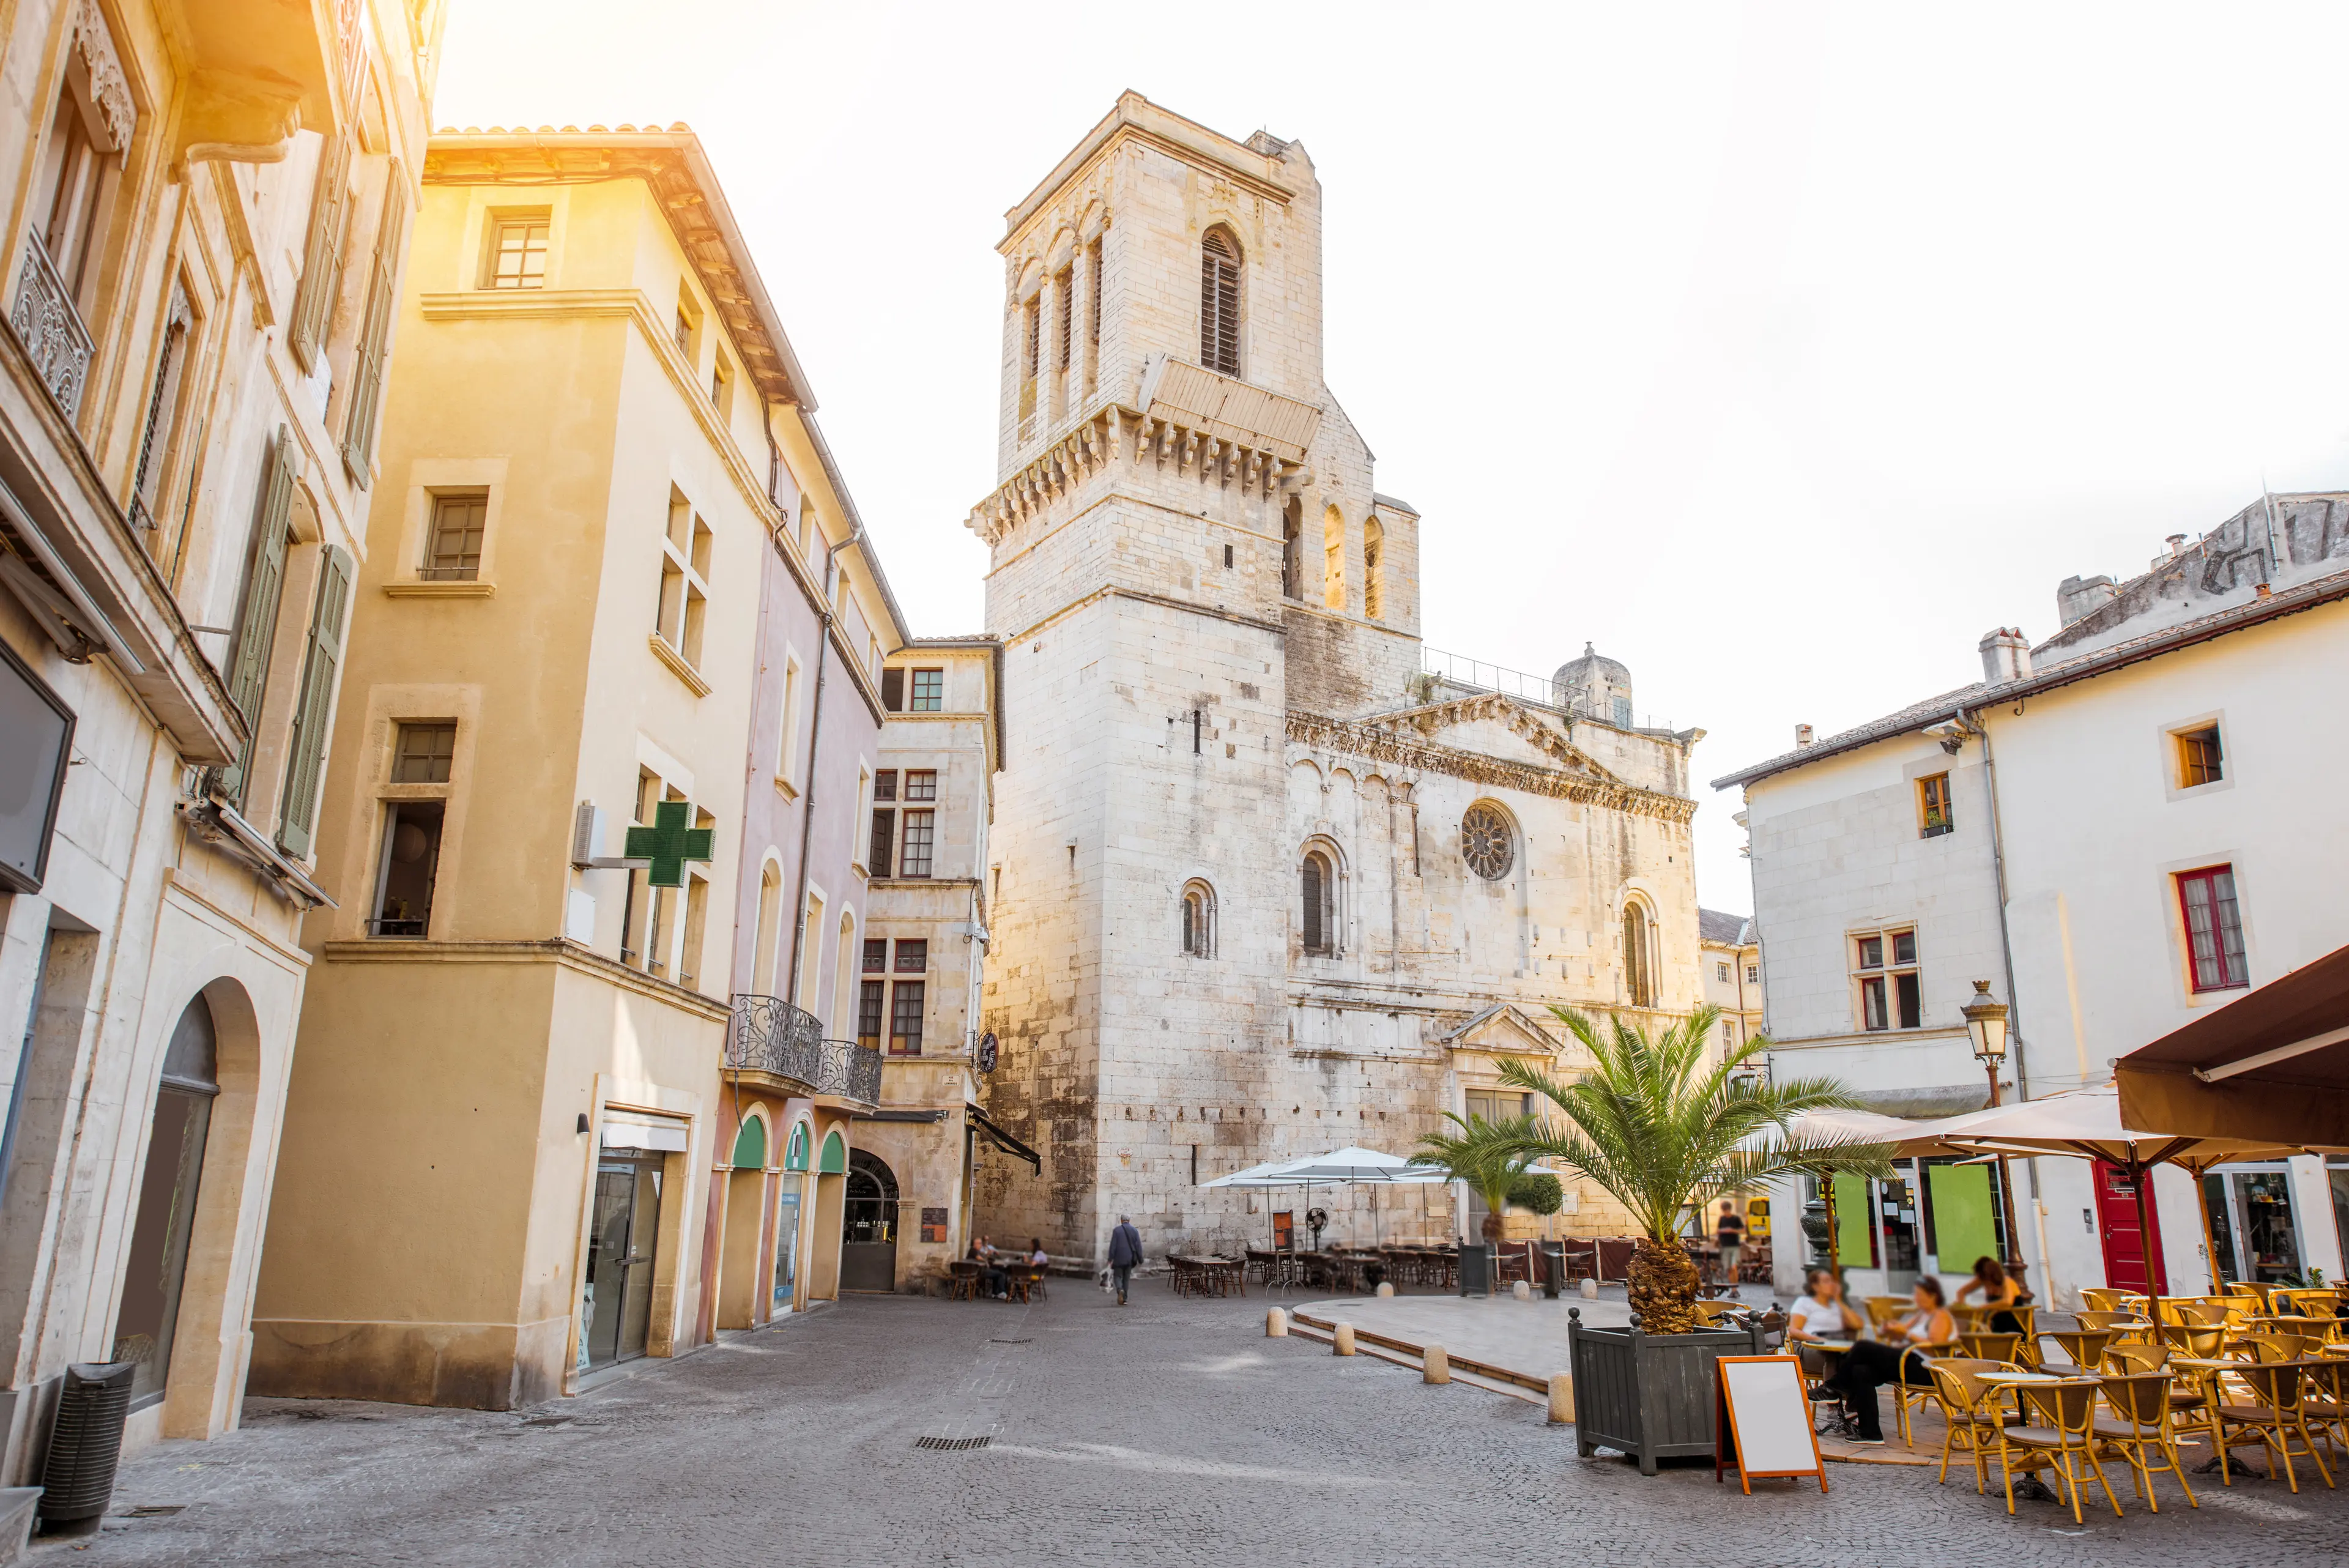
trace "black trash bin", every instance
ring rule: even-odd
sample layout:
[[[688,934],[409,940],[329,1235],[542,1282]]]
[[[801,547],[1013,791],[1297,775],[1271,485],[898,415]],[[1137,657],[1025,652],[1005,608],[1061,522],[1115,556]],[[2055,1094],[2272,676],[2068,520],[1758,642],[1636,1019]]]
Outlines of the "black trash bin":
[[[44,1530],[88,1528],[106,1512],[113,1490],[130,1400],[135,1361],[109,1364],[74,1364],[67,1366],[45,1460],[37,1513]]]
[[[1491,1294],[1494,1288],[1494,1245],[1489,1242],[1469,1243],[1464,1241],[1459,1247],[1459,1291],[1464,1297],[1474,1293]]]
[[[1557,1299],[1563,1291],[1565,1281],[1565,1262],[1564,1244],[1558,1241],[1542,1243],[1543,1291],[1546,1299]]]

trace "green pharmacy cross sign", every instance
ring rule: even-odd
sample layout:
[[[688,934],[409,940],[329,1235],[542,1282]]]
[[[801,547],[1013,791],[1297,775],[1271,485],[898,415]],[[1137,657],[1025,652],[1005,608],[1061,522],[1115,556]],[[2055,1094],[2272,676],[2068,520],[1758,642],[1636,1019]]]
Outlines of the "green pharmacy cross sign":
[[[708,862],[714,857],[714,829],[688,827],[689,805],[682,802],[664,802],[657,805],[653,826],[630,826],[626,833],[624,850],[626,858],[649,860],[647,879],[649,886],[677,888],[684,886],[684,867],[687,861]]]

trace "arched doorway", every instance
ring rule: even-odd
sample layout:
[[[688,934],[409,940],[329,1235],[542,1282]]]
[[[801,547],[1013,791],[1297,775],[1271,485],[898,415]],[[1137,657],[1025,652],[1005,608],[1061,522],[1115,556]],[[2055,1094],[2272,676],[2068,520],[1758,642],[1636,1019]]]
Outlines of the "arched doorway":
[[[898,1189],[896,1179],[889,1167],[872,1152],[860,1148],[849,1153],[845,1189],[841,1277],[841,1289],[885,1292],[895,1290]]]
[[[717,1324],[721,1330],[754,1327],[760,1283],[759,1255],[764,1215],[764,1193],[768,1143],[766,1117],[754,1106],[740,1125],[727,1180]]]
[[[131,1390],[133,1410],[160,1402],[164,1397],[200,1192],[200,1179],[214,1101],[219,1094],[216,1032],[211,1007],[200,993],[182,1012],[167,1044],[141,1180],[114,1338],[113,1359],[136,1361]]]

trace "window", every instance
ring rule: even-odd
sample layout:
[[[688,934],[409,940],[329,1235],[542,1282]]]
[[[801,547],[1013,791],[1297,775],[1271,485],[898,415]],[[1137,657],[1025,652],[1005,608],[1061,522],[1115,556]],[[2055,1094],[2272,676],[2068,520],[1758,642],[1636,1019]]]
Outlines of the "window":
[[[1342,611],[1348,607],[1344,568],[1345,557],[1346,528],[1342,512],[1333,504],[1325,510],[1324,529],[1325,570],[1324,589],[1325,607]]]
[[[902,939],[896,941],[895,969],[899,973],[923,973],[926,971],[927,955],[927,939]]]
[[[921,1054],[926,992],[926,983],[921,981],[896,981],[892,987],[892,1010],[889,1047],[890,1054],[906,1055]]]
[[[882,981],[865,980],[860,984],[857,1031],[858,1044],[876,1050],[880,1046],[886,985]]]
[[[1921,1028],[1921,979],[1918,968],[1918,941],[1913,929],[1859,935],[1854,939],[1855,974],[1862,1030],[1869,1032]]]
[[[1088,342],[1097,347],[1101,341],[1102,322],[1102,254],[1101,242],[1097,239],[1087,250]],[[1088,369],[1089,379],[1092,366],[1089,359]]]
[[[1750,984],[1759,984],[1759,964],[1747,964],[1745,973],[1746,982]]]
[[[2230,864],[2179,874],[2177,881],[2189,952],[2191,989],[2197,993],[2245,987],[2249,983],[2239,904]]]
[[[388,805],[379,860],[377,893],[370,925],[374,936],[419,939],[428,937],[445,806],[444,801],[399,801]]]
[[[1292,498],[1284,513],[1282,570],[1282,593],[1288,599],[1302,601],[1301,573],[1301,499]]]
[[[935,826],[935,811],[908,809],[904,814],[902,849],[897,875],[908,878],[926,878],[931,876]]]
[[[2177,733],[2173,738],[2177,748],[2178,788],[2188,789],[2220,782],[2224,777],[2220,730],[2216,723]]]
[[[1194,880],[1184,888],[1181,900],[1181,927],[1182,952],[1190,957],[1207,958],[1214,956],[1215,902],[1212,889],[1205,882]]]
[[[1202,306],[1200,341],[1201,363],[1207,369],[1233,378],[1239,375],[1240,257],[1238,248],[1227,231],[1220,227],[1208,230],[1202,242]]]
[[[910,711],[937,711],[942,710],[943,682],[943,670],[939,669],[917,669],[911,671],[912,682]]]
[[[502,219],[494,227],[487,286],[492,289],[538,289],[543,287],[551,222],[545,214]]]
[[[668,524],[663,537],[660,586],[655,632],[688,666],[698,666],[707,606],[707,580],[715,540],[711,531],[680,493],[672,489]]]
[[[905,711],[905,670],[898,668],[886,668],[881,673],[882,703],[886,711],[896,712]]]
[[[710,401],[722,421],[730,416],[730,407],[732,375],[722,356],[714,358],[709,391]]]
[[[157,535],[155,545],[160,548],[160,530],[157,516],[173,431],[178,417],[186,357],[192,338],[193,313],[185,289],[175,282],[147,409],[129,510],[132,523]]]
[[[1058,311],[1057,337],[1055,348],[1055,369],[1064,373],[1071,368],[1073,347],[1072,323],[1073,319],[1072,270],[1063,269],[1055,279]]]
[[[396,784],[435,784],[450,782],[456,725],[451,722],[398,723],[389,782]]]
[[[681,288],[673,327],[675,344],[680,353],[690,362],[697,358],[696,351],[698,314],[691,306],[689,294]]]
[[[1301,930],[1303,949],[1309,955],[1331,956],[1336,950],[1333,867],[1326,856],[1317,850],[1305,856],[1300,868]]]
[[[322,145],[301,276],[287,332],[287,343],[305,372],[314,372],[326,341],[340,285],[354,196],[349,181],[353,146],[347,136],[329,136]]]
[[[1507,819],[1491,805],[1473,805],[1464,815],[1461,831],[1464,857],[1475,875],[1490,882],[1506,876],[1514,863],[1513,837]]]
[[[1638,902],[1625,905],[1622,922],[1626,992],[1630,1006],[1642,1008],[1655,1005],[1654,982],[1646,913]]]
[[[888,956],[888,942],[886,939],[868,939],[863,943],[862,967],[863,972],[876,973],[886,971]]]
[[[397,305],[396,280],[406,252],[405,228],[409,213],[408,187],[397,162],[389,165],[383,213],[377,233],[365,317],[355,361],[341,449],[347,471],[362,489],[370,484],[375,438],[387,369],[390,336]]]
[[[1363,567],[1364,616],[1371,618],[1381,618],[1382,611],[1383,599],[1381,566],[1382,550],[1382,525],[1376,517],[1366,519],[1364,526]]]
[[[1731,966],[1725,962],[1717,962],[1716,967],[1716,978],[1719,982],[1727,983],[1732,981],[1732,974]]]
[[[896,811],[890,804],[897,799],[897,770],[891,769],[876,772],[874,782],[874,799],[877,803],[872,817],[867,866],[872,877],[885,877],[893,875]]]
[[[798,783],[801,665],[797,656],[787,654],[782,677],[776,774],[779,779],[794,785]]]
[[[1942,773],[1920,778],[1916,783],[1920,826],[1920,836],[1930,838],[1946,835],[1953,831],[1954,825],[1951,814],[1949,774]]]
[[[424,563],[419,576],[424,581],[472,581],[479,577],[485,528],[487,495],[483,490],[430,494],[431,517]]]
[[[904,799],[908,802],[935,802],[937,798],[937,774],[936,770],[907,770],[904,775]]]
[[[62,300],[86,320],[96,279],[88,262],[99,247],[109,198],[115,187],[121,143],[113,119],[89,100],[87,88],[73,78],[83,74],[68,68],[39,167],[33,210],[41,221],[36,236],[61,287]],[[92,41],[87,36],[76,41],[86,46]]]

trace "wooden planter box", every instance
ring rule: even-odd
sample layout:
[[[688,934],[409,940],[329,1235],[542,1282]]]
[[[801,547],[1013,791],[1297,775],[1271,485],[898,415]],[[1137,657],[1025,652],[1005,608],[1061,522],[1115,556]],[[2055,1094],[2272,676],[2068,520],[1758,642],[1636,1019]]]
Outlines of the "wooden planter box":
[[[1723,1355],[1765,1355],[1760,1330],[1702,1330],[1682,1334],[1648,1335],[1636,1327],[1605,1328],[1582,1325],[1578,1308],[1569,1308],[1568,1338],[1578,1453],[1587,1458],[1603,1445],[1636,1458],[1642,1475],[1656,1475],[1660,1458],[1714,1456],[1716,1395],[1714,1360]]]

